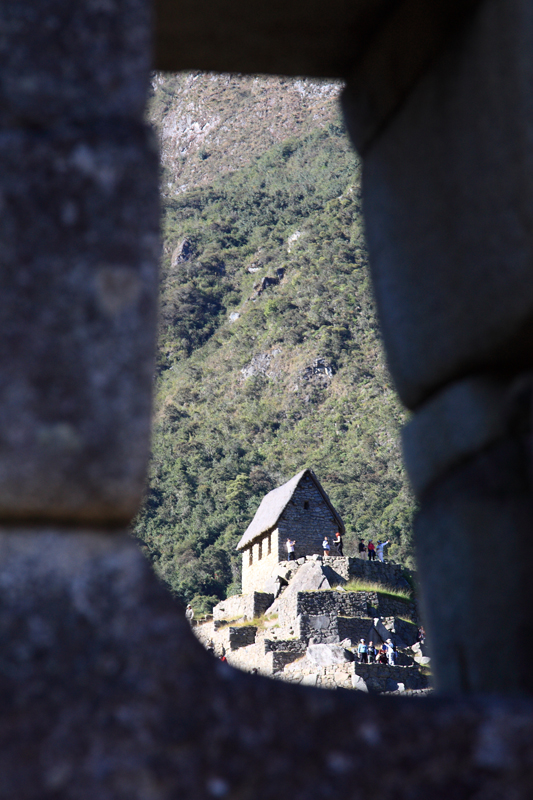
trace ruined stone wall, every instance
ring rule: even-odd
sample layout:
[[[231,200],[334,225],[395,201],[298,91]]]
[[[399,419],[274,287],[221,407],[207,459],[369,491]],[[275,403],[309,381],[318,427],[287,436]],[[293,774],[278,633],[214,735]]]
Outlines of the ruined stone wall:
[[[303,636],[316,634],[308,632],[312,629],[319,630],[332,629],[329,633],[319,635],[329,637],[325,641],[331,641],[328,634],[333,632],[333,627],[336,623],[321,622],[319,618],[354,617],[374,618],[379,617],[402,617],[416,621],[417,615],[414,604],[376,592],[348,592],[327,590],[321,591],[299,592],[279,597],[279,623],[284,628],[293,625],[296,618],[300,620],[300,631]]]
[[[302,614],[298,618],[298,633],[303,640],[308,643],[312,640],[315,644],[330,643],[334,643],[339,641],[339,634],[337,622],[338,618],[336,614],[318,614],[314,615]]]
[[[279,535],[277,529],[259,538],[243,551],[242,558],[242,588],[243,594],[249,594],[255,590],[261,592],[279,561],[286,558],[286,551],[279,548]]]
[[[228,627],[228,642],[230,650],[235,650],[255,643],[255,637],[258,629],[254,626],[244,626],[240,627]]]
[[[369,606],[376,605],[378,596],[376,592],[343,592],[331,591],[297,592],[296,614],[322,614],[327,613],[351,617],[360,616],[371,616],[367,613]]]
[[[376,664],[368,665],[351,662],[326,666],[311,665],[305,662],[294,661],[278,676],[290,682],[329,688],[361,688],[359,678],[362,678],[367,689],[371,693],[379,693],[397,691],[415,691],[429,688],[429,678],[414,667],[393,666]]]
[[[306,475],[301,481],[289,503],[278,521],[280,547],[283,547],[288,536],[296,540],[295,551],[296,558],[314,554],[321,554],[324,535],[328,536],[331,542],[338,528],[336,520],[310,476]]]
[[[213,618],[216,623],[225,620],[235,620],[240,619],[247,620],[251,620],[262,615],[272,603],[274,598],[273,594],[257,592],[253,592],[245,595],[234,595],[219,603],[213,608]]]
[[[348,559],[348,579],[359,578],[359,579],[379,582],[395,588],[409,588],[409,584],[405,576],[415,580],[415,573],[402,565],[388,562],[370,561],[356,557],[352,557]]]
[[[226,650],[225,654],[228,662],[231,666],[246,672],[250,672],[256,670],[259,674],[271,676],[273,673],[273,653],[269,652],[265,653],[263,642],[258,642],[243,649],[239,649],[231,651]],[[215,655],[221,655],[217,651]]]
[[[355,644],[362,638],[368,641],[371,637],[370,633],[373,628],[373,619],[366,617],[358,617],[358,618],[339,616],[337,619],[337,624],[340,642],[348,638]],[[377,636],[374,638],[377,640]]]
[[[394,691],[398,688],[397,684],[401,682],[406,690],[416,690],[428,688],[429,684],[429,677],[420,671],[417,666],[392,666],[380,664],[360,664],[354,663],[353,666],[354,673],[362,678],[371,692],[377,692]]]
[[[304,654],[306,649],[306,644],[300,640],[296,639],[290,639],[278,640],[264,639],[265,652],[289,652],[301,654]]]

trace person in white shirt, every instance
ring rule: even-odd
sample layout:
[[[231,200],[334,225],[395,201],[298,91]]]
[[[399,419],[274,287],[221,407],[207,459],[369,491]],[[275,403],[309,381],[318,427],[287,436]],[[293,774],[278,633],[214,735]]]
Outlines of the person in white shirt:
[[[288,560],[295,560],[295,540],[290,539],[290,536],[286,541],[286,547],[288,555]]]
[[[327,536],[325,536],[322,545],[324,556],[325,557],[329,556],[330,549],[330,545],[329,540]]]
[[[384,561],[384,547],[388,545],[389,541],[384,542],[378,541],[376,549],[376,551],[379,561],[382,562]]]

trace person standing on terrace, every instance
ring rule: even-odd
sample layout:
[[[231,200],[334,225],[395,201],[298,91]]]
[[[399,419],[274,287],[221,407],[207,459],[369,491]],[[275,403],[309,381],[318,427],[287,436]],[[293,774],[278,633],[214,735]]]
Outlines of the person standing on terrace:
[[[295,540],[293,540],[289,537],[286,541],[286,547],[288,556],[288,560],[295,560]]]

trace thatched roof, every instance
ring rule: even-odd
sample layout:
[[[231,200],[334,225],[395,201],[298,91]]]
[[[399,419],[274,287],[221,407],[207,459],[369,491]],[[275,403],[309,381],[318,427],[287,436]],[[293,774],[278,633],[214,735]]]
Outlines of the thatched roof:
[[[344,523],[332,504],[313,471],[309,469],[304,469],[284,484],[268,493],[263,499],[254,517],[237,546],[237,550],[242,550],[260,536],[274,529],[286,507],[292,498],[300,482],[306,475],[310,476],[336,520],[341,533],[344,533]]]

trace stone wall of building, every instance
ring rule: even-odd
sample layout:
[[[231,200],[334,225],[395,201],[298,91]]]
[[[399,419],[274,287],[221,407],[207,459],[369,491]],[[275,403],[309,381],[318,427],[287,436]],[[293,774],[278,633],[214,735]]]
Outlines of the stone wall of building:
[[[352,665],[354,673],[362,678],[370,692],[379,692],[394,691],[398,689],[398,684],[403,684],[405,690],[416,690],[428,688],[429,684],[429,679],[427,675],[420,671],[417,666],[392,666],[380,664],[361,664],[355,663]]]
[[[332,555],[328,557],[321,557],[321,562],[331,585],[340,585],[354,579],[358,579],[377,583],[393,588],[410,590],[412,582],[416,582],[416,573],[400,564],[389,562],[370,561],[353,556],[344,556]]]
[[[308,629],[321,630],[325,633],[317,634],[322,641],[331,641],[330,635],[337,629],[336,617],[363,617],[367,618],[386,617],[402,617],[416,621],[416,610],[413,603],[376,592],[350,592],[325,590],[321,591],[298,592],[279,597],[279,622],[282,628],[286,628],[294,624],[295,618],[300,621],[299,631],[302,636],[306,636]],[[335,618],[335,622],[327,622],[325,617]],[[314,632],[308,634],[314,636]]]
[[[271,652],[272,660],[272,674],[277,675],[282,672],[286,666],[302,656],[301,654],[295,651],[287,650],[289,651]]]
[[[366,617],[349,617],[339,616],[337,619],[337,625],[340,642],[348,638],[355,644],[362,638],[368,641],[371,637],[371,632],[373,629],[373,619]]]
[[[256,626],[244,626],[240,627],[228,627],[228,640],[229,648],[231,651],[254,644],[257,631]]]
[[[284,547],[287,536],[295,539],[295,555],[298,559],[302,556],[322,553],[322,542],[325,535],[329,537],[331,542],[338,528],[337,522],[310,475],[305,475],[294,493],[292,498],[283,512],[278,522],[280,549]]]
[[[318,591],[316,592],[298,592],[296,596],[296,615],[307,614],[334,613],[341,616],[350,617],[360,616],[371,617],[385,617],[400,616],[409,617],[414,611],[413,604],[376,591],[357,591],[353,592],[335,591]]]
[[[288,639],[280,640],[264,639],[265,652],[289,652],[302,655],[306,652],[306,643],[298,639]]]
[[[298,634],[305,642],[314,641],[314,643],[334,643],[339,641],[338,618],[336,614],[301,614],[298,618]]]
[[[412,580],[416,580],[415,573],[400,564],[389,562],[370,561],[356,557],[352,557],[347,560],[347,579],[359,578],[364,580],[375,581],[396,588],[410,588],[410,584],[406,577],[407,576]]]
[[[315,616],[328,615],[335,616],[339,615],[348,616],[369,616],[367,612],[368,605],[366,592],[342,592],[328,590],[324,591],[295,592],[279,598],[279,621],[281,626],[285,627],[296,618],[302,615],[310,615]]]
[[[215,653],[219,656],[254,644],[257,631],[256,626],[226,626],[223,628],[217,628],[216,622],[211,630],[211,626],[196,626],[195,630],[199,639],[206,647],[211,639],[215,647]],[[201,629],[205,627],[205,631]]]
[[[248,594],[254,591],[264,591],[278,563],[284,562],[287,558],[286,543],[288,536],[296,540],[295,551],[296,560],[319,554],[326,575],[332,586],[340,585],[353,579],[359,579],[378,583],[393,588],[409,589],[412,581],[417,579],[415,573],[397,563],[372,561],[351,556],[336,556],[333,546],[329,557],[322,557],[322,541],[325,534],[329,535],[331,541],[337,529],[332,515],[315,486],[309,479],[311,485],[302,487],[302,494],[297,489],[291,502],[280,519],[278,528],[254,542],[252,546],[243,550],[242,571],[243,594]],[[309,502],[309,509],[302,508],[305,502]]]
[[[280,540],[277,529],[253,541],[251,545],[242,551],[242,588],[243,594],[248,594],[254,591],[262,591],[264,587],[280,560],[286,558],[286,550],[279,547]]]
[[[380,693],[398,691],[418,691],[429,688],[429,678],[420,672],[417,667],[390,666],[377,664],[373,665],[358,664],[354,662],[324,666],[312,665],[295,661],[286,667],[279,677],[290,682],[316,686],[323,688],[365,688],[371,693]],[[364,686],[361,686],[359,678],[364,681]]]
[[[234,595],[218,603],[213,609],[213,618],[215,623],[228,620],[252,620],[264,614],[275,598],[272,594],[259,592],[251,592],[250,594]]]

